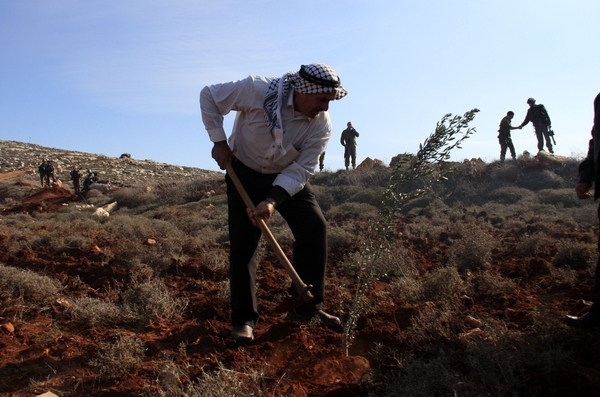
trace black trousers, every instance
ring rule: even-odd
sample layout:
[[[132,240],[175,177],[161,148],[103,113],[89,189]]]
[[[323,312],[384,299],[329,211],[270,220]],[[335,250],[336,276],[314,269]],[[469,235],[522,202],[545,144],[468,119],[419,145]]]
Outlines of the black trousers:
[[[538,125],[534,125],[534,128],[537,140],[537,147],[539,151],[543,150],[544,146],[544,140],[549,151],[549,152],[553,153],[553,148],[548,126]]]
[[[313,285],[314,300],[297,308],[298,313],[320,310],[324,299],[324,286],[327,257],[327,241],[326,220],[308,183],[301,191],[278,205],[277,210],[287,222],[294,236],[292,264],[304,283]],[[254,259],[261,233],[260,229],[252,225],[246,211],[246,206],[228,175],[226,175],[228,206],[230,246],[230,275],[232,322],[233,326],[247,325],[254,326],[259,318],[255,290],[257,265]],[[265,199],[272,188],[272,183],[278,174],[262,174],[247,167],[238,160],[234,159],[233,168],[255,206]],[[298,293],[292,283],[289,292],[293,295]]]
[[[595,274],[595,283],[593,293],[593,300],[594,302],[592,306],[591,311],[597,314],[600,314],[600,257],[599,257],[596,265]],[[597,211],[599,222],[600,224],[600,204]],[[600,235],[599,233],[598,242],[598,250],[600,253]]]
[[[511,156],[514,160],[516,158],[516,154],[514,146],[511,138],[509,137],[500,137],[499,135],[499,142],[501,147],[500,158],[501,161],[504,161],[506,156],[507,150],[508,148],[510,151]]]

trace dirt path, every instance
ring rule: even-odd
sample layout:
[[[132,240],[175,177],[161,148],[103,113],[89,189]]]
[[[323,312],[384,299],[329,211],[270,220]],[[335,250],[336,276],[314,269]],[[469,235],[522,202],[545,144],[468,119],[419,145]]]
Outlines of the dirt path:
[[[26,173],[26,171],[10,171],[12,172],[0,173],[0,181],[9,179],[22,175]]]

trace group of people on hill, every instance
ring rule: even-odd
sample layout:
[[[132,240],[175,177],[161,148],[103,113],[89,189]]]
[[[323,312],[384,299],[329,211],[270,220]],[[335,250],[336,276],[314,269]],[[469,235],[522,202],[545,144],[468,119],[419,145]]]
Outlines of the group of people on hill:
[[[289,309],[286,319],[303,323],[318,320],[322,325],[338,327],[341,323],[339,318],[324,311],[327,252],[327,224],[309,180],[318,167],[322,170],[325,150],[331,136],[332,126],[328,110],[331,102],[344,98],[348,94],[336,72],[328,64],[312,63],[278,77],[252,75],[240,80],[204,86],[200,94],[200,107],[203,123],[213,144],[211,156],[226,174],[230,248],[231,336],[238,343],[248,343],[254,339],[254,330],[259,318],[256,294],[256,278],[257,266],[255,255],[262,232],[258,226],[260,222],[268,222],[277,210],[286,221],[295,239],[293,246],[294,268],[300,278],[311,288],[312,300],[301,300],[297,307]],[[516,128],[510,124],[515,113],[509,111],[500,124],[501,160],[509,149],[514,159],[516,155],[510,136],[510,131],[532,123],[538,140],[538,150],[543,152],[545,144],[549,152],[553,153],[551,121],[544,106],[529,97],[527,101],[529,108],[525,120]],[[595,110],[594,124],[587,157],[580,166],[580,180],[576,190],[577,196],[583,199],[590,197],[590,186],[600,184],[600,93],[594,102]],[[600,258],[597,264],[593,306],[585,315],[566,317],[573,324],[585,327],[600,326]],[[341,137],[341,143],[345,148],[345,167],[355,166],[357,132],[349,122]],[[224,116],[233,110],[237,113],[231,134],[226,134],[224,127]],[[288,291],[291,296],[302,297],[303,293],[292,283]],[[594,198],[600,198],[600,188],[596,188]],[[249,209],[245,203],[248,198],[254,203]]]
[[[550,154],[553,154],[554,133],[551,126],[551,121],[547,111],[543,104],[536,104],[536,100],[533,96],[526,100],[529,107],[524,121],[518,126],[512,127],[511,122],[514,116],[514,111],[508,111],[505,117],[501,120],[498,131],[499,133],[498,137],[501,150],[500,153],[500,161],[503,162],[509,149],[512,159],[516,159],[516,153],[511,136],[510,130],[521,129],[531,121],[533,125],[537,140],[538,153],[544,151],[544,142]]]
[[[97,174],[90,169],[88,169],[85,175],[74,165],[69,173],[70,177],[73,184],[74,192],[77,195],[87,192],[92,184],[98,181]],[[50,187],[52,183],[58,181],[56,174],[55,168],[51,161],[45,158],[38,167],[38,171],[40,176],[41,187]],[[83,177],[83,190],[81,187],[81,180]]]
[[[44,159],[38,167],[38,171],[40,176],[40,182],[42,187],[47,187],[51,186],[51,183],[55,182],[56,178],[55,169],[53,165],[48,159]]]

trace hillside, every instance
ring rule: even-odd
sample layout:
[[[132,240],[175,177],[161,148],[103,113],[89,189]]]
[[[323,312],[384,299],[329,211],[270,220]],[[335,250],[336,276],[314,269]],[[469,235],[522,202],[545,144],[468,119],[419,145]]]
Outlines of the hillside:
[[[582,313],[590,305],[598,229],[595,203],[574,197],[578,159],[522,155],[515,161],[486,164],[477,159],[456,164],[450,180],[400,208],[387,236],[385,253],[370,271],[375,277],[356,312],[352,305],[366,257],[366,239],[392,169],[378,164],[356,170],[318,173],[312,182],[329,224],[329,256],[326,310],[343,318],[359,317],[350,345],[343,346],[343,328],[327,328],[316,322],[300,326],[273,310],[286,294],[289,280],[269,246],[260,246],[257,291],[261,317],[253,344],[238,346],[230,339],[229,308],[227,210],[222,173],[124,158],[111,158],[0,140],[0,395],[18,397],[33,396],[49,391],[61,396],[484,396],[595,396],[600,388],[599,330],[574,329],[562,322],[563,315]],[[72,164],[96,171],[113,187],[106,192],[92,191],[83,199],[73,195],[66,173]],[[62,168],[63,185],[41,189],[36,169],[41,158],[49,158]],[[289,258],[293,238],[282,219],[276,216],[269,226]],[[422,188],[418,181],[406,189]],[[97,208],[105,208],[107,214],[98,215]]]

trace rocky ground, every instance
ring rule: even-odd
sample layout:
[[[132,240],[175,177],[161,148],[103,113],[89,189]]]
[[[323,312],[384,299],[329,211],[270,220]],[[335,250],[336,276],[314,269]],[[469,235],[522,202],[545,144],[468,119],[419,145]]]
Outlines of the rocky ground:
[[[152,160],[138,160],[125,153],[120,157],[112,157],[75,151],[71,151],[20,142],[0,140],[0,173],[23,172],[33,175],[38,175],[38,166],[45,159],[51,161],[54,166],[59,179],[70,184],[69,172],[74,165],[83,171],[90,169],[98,174],[99,180],[108,182],[115,186],[124,186],[134,183],[142,183],[146,181],[177,178],[191,178],[216,174],[217,172],[209,171],[196,168],[159,163]]]
[[[147,359],[136,372],[115,380],[99,378],[90,368],[89,361],[101,342],[113,339],[123,330],[102,326],[84,329],[68,320],[59,302],[29,318],[0,317],[0,396],[29,397],[51,390],[62,396],[127,396],[160,395],[155,386],[162,373],[155,363],[171,361],[188,370],[189,381],[224,363],[235,374],[257,374],[263,390],[270,396],[375,396],[367,393],[378,385],[366,382],[375,369],[395,368],[388,362],[375,362],[373,353],[377,346],[396,349],[401,354],[412,355],[402,337],[416,314],[426,308],[390,301],[360,319],[348,356],[342,351],[341,328],[329,328],[314,324],[299,326],[273,310],[283,292],[281,280],[287,278],[274,255],[267,255],[261,264],[258,293],[259,309],[264,314],[255,331],[256,341],[246,346],[238,346],[231,340],[227,300],[217,293],[219,284],[227,279],[226,271],[216,272],[202,263],[201,253],[190,253],[185,266],[168,268],[163,277],[172,294],[190,299],[183,319],[176,322],[164,322],[129,330],[144,341]],[[203,170],[124,158],[112,158],[0,140],[0,189],[12,189],[15,193],[8,209],[20,212],[50,212],[75,198],[70,190],[68,171],[72,165],[99,172],[100,178],[118,186],[126,186],[150,179],[220,175]],[[555,320],[568,313],[585,311],[593,280],[582,270],[574,289],[553,286],[549,275],[537,272],[553,259],[549,252],[534,258],[517,254],[518,235],[508,230],[497,237],[503,244],[494,251],[491,271],[520,282],[511,294],[491,301],[466,301],[462,314],[478,318],[493,318],[526,337],[540,331],[531,313],[541,306]],[[128,270],[108,264],[100,266],[98,252],[81,252],[65,255],[44,247],[21,254],[0,253],[0,262],[55,277],[65,285],[65,293],[82,294],[108,299],[112,288],[118,288],[129,277]],[[600,384],[598,330],[572,330],[565,327],[556,332],[558,342],[568,347],[577,359],[577,368],[550,370],[532,367],[523,375],[528,393],[506,390],[505,396],[599,396]],[[449,248],[442,241],[419,239],[405,243],[419,268],[429,269],[439,253]],[[42,189],[38,186],[37,166],[43,157],[53,161],[66,185]],[[329,259],[328,280],[334,273],[340,281],[344,272],[337,266],[347,252],[331,250]],[[380,300],[387,284],[378,281],[366,300]],[[341,296],[343,285],[328,285],[330,296]],[[337,314],[336,302],[329,302],[329,308]],[[10,237],[0,234],[0,245]],[[581,232],[582,238],[589,239],[589,234]],[[200,285],[199,274],[205,276]]]

